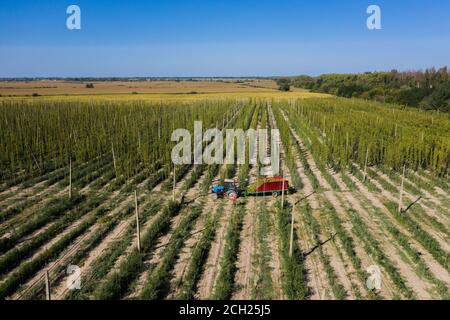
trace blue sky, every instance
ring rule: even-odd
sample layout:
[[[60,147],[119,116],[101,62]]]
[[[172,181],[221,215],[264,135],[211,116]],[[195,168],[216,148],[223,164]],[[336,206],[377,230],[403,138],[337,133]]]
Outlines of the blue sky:
[[[382,0],[283,0],[151,0],[147,1],[103,0],[0,0],[0,77],[47,76],[260,76],[308,74],[313,75],[336,72],[358,72],[393,69],[406,70],[450,65],[450,1],[446,0]],[[366,28],[366,8],[371,4],[380,5],[382,12],[382,30],[371,31]],[[66,27],[66,8],[72,4],[80,5],[82,29],[69,31]]]

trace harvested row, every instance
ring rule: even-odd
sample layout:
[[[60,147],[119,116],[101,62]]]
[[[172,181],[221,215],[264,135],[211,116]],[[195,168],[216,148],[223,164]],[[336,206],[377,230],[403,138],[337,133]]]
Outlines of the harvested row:
[[[92,198],[94,202],[88,199],[88,203],[94,203],[95,205],[81,208],[74,213],[79,214],[82,219],[67,220],[68,226],[51,241],[40,249],[35,255],[16,272],[11,277],[6,280],[5,285],[9,284],[19,273],[24,280],[24,271],[27,270],[26,275],[31,275],[32,270],[35,270],[44,264],[48,264],[52,260],[56,259],[54,263],[50,263],[51,268],[59,266],[62,262],[57,259],[60,255],[65,256],[68,252],[75,253],[71,251],[72,244],[76,245],[80,239],[83,240],[90,234],[94,234],[101,225],[103,220],[106,222],[117,214],[122,218],[131,213],[133,208],[125,206],[133,199],[122,192],[128,189],[128,184],[122,188],[121,192],[116,195],[113,194],[108,197],[104,196],[101,200],[97,198]],[[37,275],[27,283],[28,287],[33,286],[43,278],[43,272],[34,271]],[[136,179],[129,182],[131,184],[136,183],[141,180],[137,176]],[[136,186],[141,189],[146,181],[145,180]],[[29,270],[23,268],[28,265],[34,268]],[[69,249],[65,249],[63,245],[69,246]]]
[[[299,210],[302,214],[298,219],[294,219],[294,223],[298,220],[298,228],[300,236],[303,240],[304,252],[302,253],[303,259],[309,259],[306,257],[311,256],[311,268],[314,273],[309,279],[315,288],[309,294],[314,298],[327,298],[334,297],[341,300],[346,295],[345,290],[341,283],[347,283],[346,278],[341,276],[338,281],[336,274],[337,266],[331,266],[329,257],[322,248],[322,242],[319,237],[321,232],[318,224],[315,218],[311,214],[309,205],[306,205],[307,210]],[[312,197],[307,201],[311,201],[312,205],[318,210],[318,204],[314,194],[311,194],[310,183],[309,179],[301,179],[297,172],[298,164],[294,162],[295,150],[291,144],[289,139],[289,133],[281,127],[282,132],[281,136],[284,150],[282,153],[282,159],[290,158],[291,165],[289,170],[291,174],[291,180],[298,191],[305,187],[304,192],[308,191],[309,193],[304,195],[296,202],[301,203],[302,199]],[[271,107],[270,114],[275,127],[278,127]],[[319,251],[314,249],[319,247]],[[327,283],[326,287],[322,286]]]
[[[162,248],[169,242],[167,241],[163,242],[161,240],[168,237],[168,233],[161,238],[159,236],[164,234],[166,229],[172,230],[180,230],[176,225],[185,220],[180,220],[184,213],[190,206],[189,203],[185,210],[173,212],[173,216],[169,217],[163,213],[157,216],[155,221],[149,221],[148,229],[144,224],[144,228],[149,236],[143,236],[144,239],[149,238],[145,243],[147,248],[139,254],[143,257],[138,260],[136,249],[126,250],[125,252],[126,259],[119,258],[112,270],[114,271],[107,276],[107,278],[93,294],[94,298],[102,297],[107,294],[111,297],[121,297],[126,296],[129,298],[139,297],[141,289],[145,287],[146,277],[145,269],[156,261],[153,259],[158,256],[159,249],[155,252],[151,252],[151,248]],[[191,175],[180,188],[179,192],[183,193],[189,191],[184,195],[187,199],[195,196],[195,191],[193,195],[193,187],[197,182],[205,168],[200,166],[193,170]],[[166,272],[168,271],[179,247],[181,241],[177,241],[178,247],[172,250],[172,255],[166,258],[166,262],[165,266],[162,270]],[[113,287],[116,281],[121,282],[119,286]],[[166,279],[163,273],[161,280]],[[126,280],[121,281],[124,278],[128,279]],[[180,234],[175,231],[175,234]]]
[[[80,201],[71,200],[67,200],[69,203],[78,204],[69,214],[62,215],[62,217],[57,220],[47,228],[45,225],[48,222],[47,219],[52,217],[52,215],[43,215],[41,220],[34,220],[24,226],[22,230],[29,231],[25,227],[29,225],[31,227],[36,227],[37,221],[41,224],[43,224],[44,230],[26,242],[22,245],[15,248],[4,255],[0,261],[0,266],[4,266],[5,269],[0,268],[0,270],[9,271],[5,268],[13,268],[18,263],[30,255],[43,244],[52,239],[53,242],[57,241],[60,234],[63,234],[70,230],[70,227],[76,226],[80,222],[79,220],[106,201],[113,195],[108,196],[106,193],[101,196],[94,196],[89,198],[85,203]],[[122,192],[126,192],[129,185],[141,183],[141,181],[145,175],[139,175],[123,188]],[[50,207],[51,212],[60,215],[62,209],[58,207],[54,208]],[[22,233],[18,233],[17,239],[23,237]],[[13,238],[9,238],[10,242],[6,243],[9,244],[12,242]],[[47,247],[53,243],[51,242],[46,244]],[[100,215],[104,213],[102,211],[98,211]]]
[[[333,189],[328,181],[331,176],[328,172],[323,172],[322,170],[318,169],[315,161],[310,153],[306,149],[300,141],[298,137],[297,138],[290,127],[290,132],[297,142],[298,147],[301,151],[301,157],[305,156],[303,162],[307,162],[307,166],[311,171],[310,175],[314,174],[315,175],[320,187],[318,190],[325,190],[323,193],[328,203],[329,201],[335,209],[338,214],[339,220],[344,221],[348,219],[346,209],[333,191],[328,191]],[[367,243],[366,239],[362,238],[356,234],[354,234],[354,229],[347,229],[347,231],[352,233],[354,238],[356,235],[358,239],[362,243],[359,243],[359,248],[363,248],[367,247]],[[369,261],[366,267],[373,264],[374,260],[370,257],[364,257],[365,253],[361,252],[360,251],[359,256],[365,261]],[[280,114],[279,121],[287,121],[287,119],[284,115],[284,119]],[[326,177],[328,174],[328,179],[325,179],[322,175],[323,173]],[[392,287],[392,285],[388,285],[388,287]],[[392,292],[392,288],[390,291]]]
[[[417,286],[417,281],[414,281],[415,287],[417,287],[418,290],[420,288],[418,287]],[[361,209],[358,209],[359,214],[360,213],[362,212]],[[359,221],[353,220],[354,223],[356,223]],[[429,296],[424,296],[425,298]],[[355,204],[353,201],[353,205]],[[401,285],[400,282],[399,285]],[[368,190],[367,192],[369,192]],[[397,276],[396,278],[398,278]]]

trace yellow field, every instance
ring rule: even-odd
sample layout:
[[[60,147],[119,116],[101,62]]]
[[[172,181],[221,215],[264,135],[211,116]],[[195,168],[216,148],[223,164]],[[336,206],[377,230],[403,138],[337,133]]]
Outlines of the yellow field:
[[[85,82],[53,81],[7,82],[0,82],[0,100],[14,99],[27,100],[47,99],[54,100],[70,100],[75,101],[96,99],[109,100],[166,100],[187,101],[207,99],[265,98],[274,99],[319,97],[329,97],[329,95],[312,93],[296,89],[290,92],[284,92],[278,91],[275,81],[269,80],[254,80],[242,82],[231,80],[229,81],[137,81],[93,82],[94,88],[88,89]],[[39,96],[31,96],[35,93]]]
[[[195,81],[96,81],[92,82],[88,81],[82,81],[47,80],[43,81],[16,81],[0,82],[0,94],[4,96],[19,95],[30,95],[34,94],[45,95],[53,95],[76,94],[84,95],[97,94],[120,94],[143,93],[201,93],[224,92],[255,92],[273,90],[277,89],[276,81],[268,80],[261,80],[239,81],[237,80]],[[86,83],[92,83],[95,88],[86,88]]]
[[[5,100],[9,100],[34,101],[38,100],[53,101],[57,100],[72,101],[87,101],[95,99],[95,100],[114,101],[136,101],[140,100],[151,101],[177,101],[184,102],[204,100],[248,99],[252,98],[273,99],[275,100],[297,98],[325,98],[330,96],[325,94],[305,92],[240,92],[238,93],[217,93],[195,94],[170,94],[166,93],[152,94],[109,94],[87,95],[59,95],[34,97],[28,96],[0,97],[0,101]]]

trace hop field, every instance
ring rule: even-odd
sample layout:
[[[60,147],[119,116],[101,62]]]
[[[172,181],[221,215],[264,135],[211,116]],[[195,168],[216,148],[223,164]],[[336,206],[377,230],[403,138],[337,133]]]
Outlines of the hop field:
[[[48,293],[52,299],[450,299],[450,277],[450,167],[450,120],[448,115],[355,99],[338,98],[301,92],[262,91],[194,94],[161,94],[30,97],[7,97],[0,100],[0,299],[45,299]],[[296,191],[283,197],[245,197],[235,204],[225,199],[215,199],[209,192],[214,179],[235,177],[242,185],[257,180],[262,165],[173,165],[170,158],[173,143],[170,139],[173,129],[184,128],[193,131],[194,121],[203,121],[203,128],[280,129],[281,167],[284,175]],[[376,265],[381,270],[381,290],[369,289],[367,268]],[[80,290],[69,290],[66,269],[70,265],[79,266]],[[50,287],[46,293],[46,273]]]

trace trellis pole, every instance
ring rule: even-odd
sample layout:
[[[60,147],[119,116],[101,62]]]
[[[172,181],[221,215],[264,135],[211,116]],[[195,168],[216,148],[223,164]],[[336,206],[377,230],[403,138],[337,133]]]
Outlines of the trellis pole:
[[[282,181],[282,199],[281,197],[282,205],[282,210],[284,207],[284,172],[283,170]]]
[[[173,163],[173,181],[172,196],[172,200],[175,201],[175,192],[176,176],[176,165],[177,164]],[[173,131],[175,130],[174,117],[172,119],[172,123]]]
[[[72,162],[70,157],[69,164],[69,199],[72,199]]]
[[[291,221],[290,238],[289,253],[289,257],[292,257],[293,251],[293,246],[294,228],[294,206],[292,209],[291,217]]]
[[[403,169],[401,184],[401,187],[398,202],[398,212],[401,213],[402,208],[404,185],[405,172],[405,168],[406,166],[404,164]]]
[[[117,176],[117,171],[116,160],[114,148],[113,142],[111,142],[112,155],[113,159],[113,164],[115,172],[116,177],[117,179],[118,174]]]
[[[50,285],[49,277],[49,273],[47,269],[45,272],[45,284],[46,296],[46,300],[51,300]]]
[[[174,202],[175,200],[175,192],[176,176],[176,167],[174,163],[173,172],[173,185],[172,196]]]
[[[134,194],[135,198],[135,206],[136,224],[136,228],[137,244],[137,248],[140,253],[141,249],[140,232],[139,214],[138,205],[137,193],[137,190],[136,189]]]
[[[363,182],[365,182],[367,177],[367,167],[368,159],[369,151],[369,147],[367,147],[365,159],[364,172]]]

